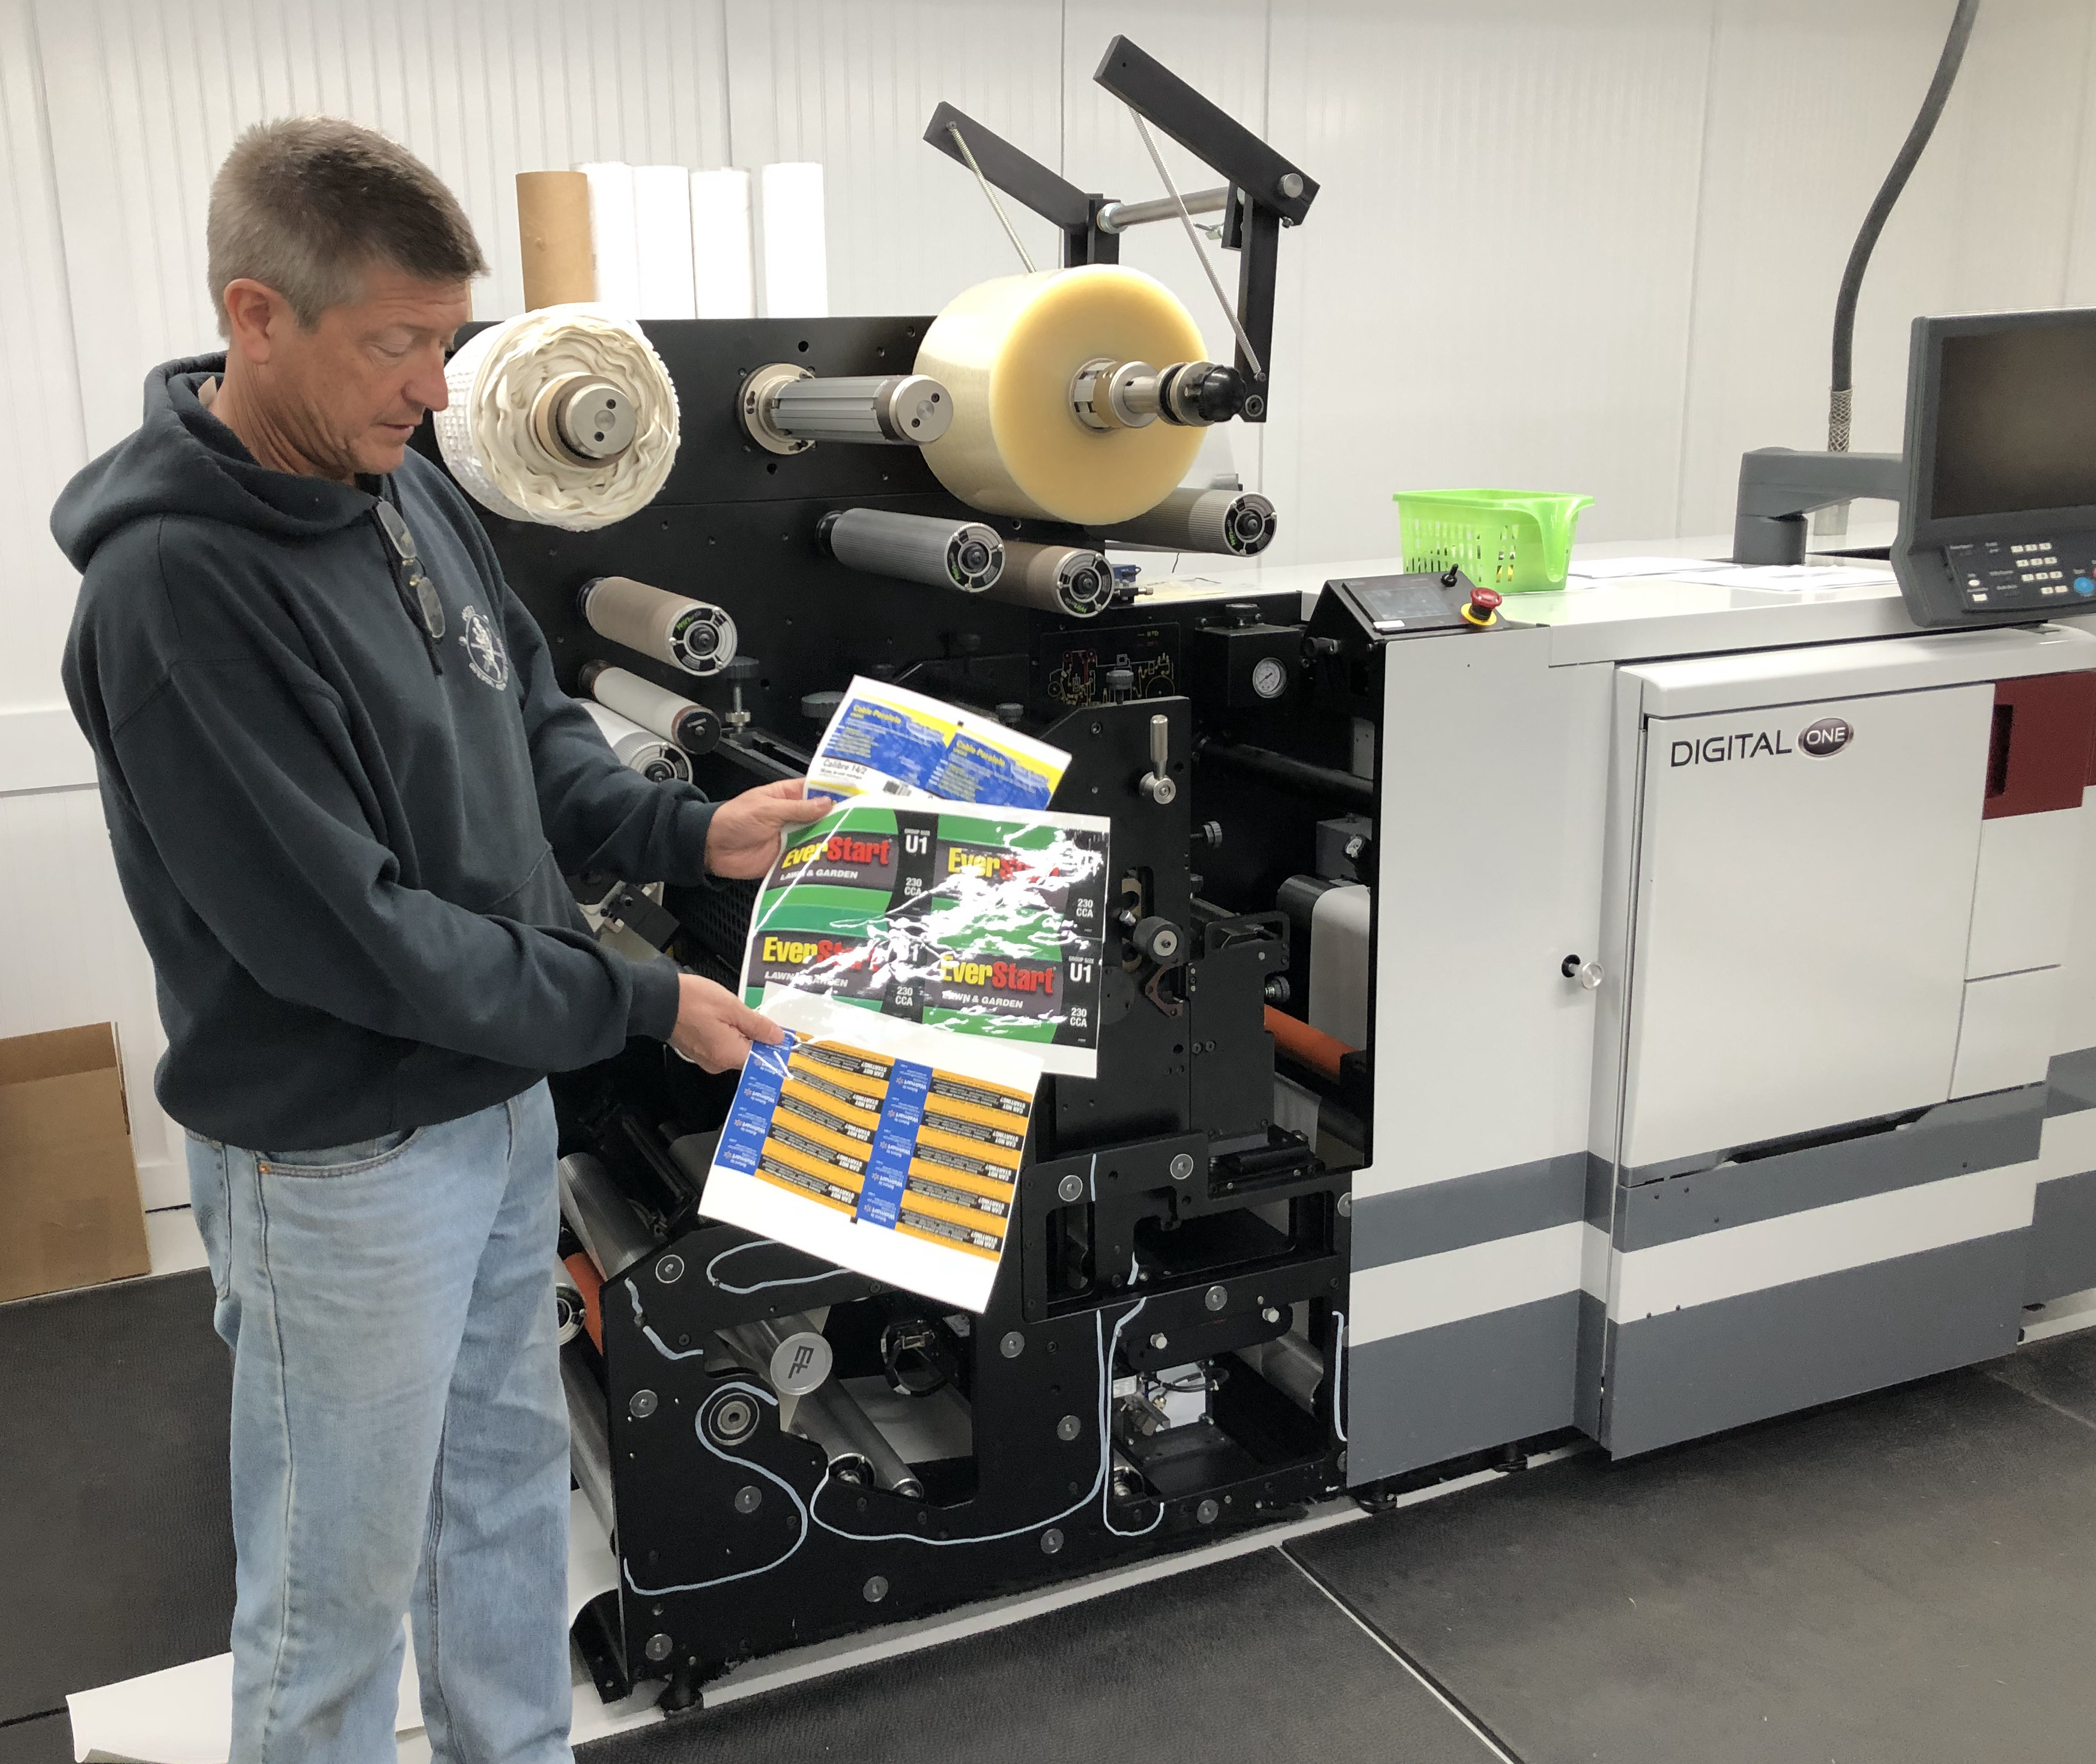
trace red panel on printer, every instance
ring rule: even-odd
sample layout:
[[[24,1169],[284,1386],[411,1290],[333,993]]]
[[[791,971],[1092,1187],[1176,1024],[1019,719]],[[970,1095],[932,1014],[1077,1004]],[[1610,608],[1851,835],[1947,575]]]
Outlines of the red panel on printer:
[[[2076,672],[1998,681],[1995,685],[1995,703],[1983,817],[1989,819],[2080,807],[2085,789],[2096,783],[2096,672]]]

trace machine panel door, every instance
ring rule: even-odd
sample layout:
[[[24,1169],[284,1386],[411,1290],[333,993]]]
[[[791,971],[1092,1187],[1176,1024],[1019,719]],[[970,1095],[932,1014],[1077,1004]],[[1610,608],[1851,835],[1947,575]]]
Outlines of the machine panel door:
[[[1946,1099],[1956,1051],[1993,699],[1990,686],[1970,686],[1648,720],[1645,725],[1620,1162],[1644,1168],[1902,1111]]]

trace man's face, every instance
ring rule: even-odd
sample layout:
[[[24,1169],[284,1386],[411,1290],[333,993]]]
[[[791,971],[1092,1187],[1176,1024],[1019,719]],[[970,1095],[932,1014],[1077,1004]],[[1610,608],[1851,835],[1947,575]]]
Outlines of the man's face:
[[[389,474],[400,465],[408,442],[426,412],[447,407],[443,360],[457,328],[470,316],[469,285],[421,281],[388,266],[367,270],[359,300],[325,309],[312,330],[303,329],[281,298],[273,295],[262,324],[242,324],[236,303],[234,346],[253,364],[256,412],[318,474],[345,480],[357,473]]]

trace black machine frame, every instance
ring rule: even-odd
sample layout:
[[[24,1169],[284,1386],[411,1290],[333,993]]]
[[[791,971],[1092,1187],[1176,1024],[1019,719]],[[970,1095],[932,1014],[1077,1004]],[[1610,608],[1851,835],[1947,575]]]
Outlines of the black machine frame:
[[[1354,722],[1380,699],[1376,664],[1311,642],[1295,591],[1147,604],[1133,594],[1090,621],[849,570],[818,542],[825,513],[864,507],[985,520],[1012,538],[1095,544],[1079,529],[976,512],[947,494],[915,448],[823,443],[784,456],[753,445],[736,413],[745,377],[771,362],[836,377],[908,372],[928,317],[648,322],[643,327],[677,388],[683,440],[667,484],[641,515],[587,534],[482,514],[507,577],[545,634],[561,684],[575,691],[588,663],[608,660],[712,708],[726,731],[692,771],[715,796],[803,770],[832,692],[862,673],[1011,718],[1072,754],[1054,806],[1110,818],[1116,899],[1097,1079],[1044,1081],[1002,1268],[984,1315],[954,1315],[702,1215],[703,1175],[733,1087],[647,1043],[554,1082],[563,1153],[594,1159],[648,1251],[602,1283],[598,1329],[562,1349],[605,1440],[620,1585],[583,1610],[574,1631],[607,1697],[658,1679],[673,1710],[738,1661],[1190,1545],[1286,1516],[1346,1490],[1344,1360],[1352,1172],[1367,1160],[1373,1113],[1364,1054],[1339,1075],[1298,1063],[1289,1074],[1334,1107],[1310,1134],[1276,1120],[1274,1010],[1288,1008],[1303,968],[1276,893],[1317,861],[1321,821],[1372,801],[1373,782],[1356,773]],[[891,1325],[944,1347],[944,1444],[923,1428],[907,1466],[921,1494],[843,1479],[731,1335],[760,1319],[819,1329],[834,1356],[836,1386],[878,1409]],[[1225,242],[1242,250],[1238,315],[1267,373],[1277,238],[1307,211],[1316,185],[1130,43],[1114,40],[1100,81],[1233,180]],[[627,575],[724,608],[739,631],[737,661],[701,679],[609,642],[580,616],[578,588],[604,574]],[[748,921],[749,885],[669,890],[653,911],[633,877],[577,886],[693,969],[731,978]],[[1063,225],[1071,262],[1111,261],[1115,240],[1094,224],[1103,198],[1081,193],[945,105],[933,120],[957,120],[987,178]],[[1194,1366],[1199,1418],[1146,1431],[1142,1392],[1182,1397]],[[1161,918],[1181,931],[1177,950],[1153,960],[1128,929]],[[1144,791],[1159,717],[1176,795]],[[1260,1356],[1287,1337],[1298,1354],[1294,1383],[1261,1374]],[[1247,684],[1267,660],[1286,671],[1277,699]],[[1373,880],[1373,836],[1351,873]],[[719,1410],[740,1400],[724,1444]]]

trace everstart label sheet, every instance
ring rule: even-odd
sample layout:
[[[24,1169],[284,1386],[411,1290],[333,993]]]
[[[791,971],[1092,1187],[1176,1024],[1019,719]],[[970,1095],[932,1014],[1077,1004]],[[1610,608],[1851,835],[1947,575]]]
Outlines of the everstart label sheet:
[[[975,1039],[1026,1045],[1049,1073],[1095,1077],[1110,822],[1102,818],[925,804],[912,806],[858,799],[812,825],[785,847],[758,897],[740,980],[745,1002],[762,1008],[770,988],[823,995],[846,1007]]]
[[[812,995],[771,989],[763,1006],[788,1031],[783,1046],[753,1048],[716,1152],[701,1205],[705,1213],[894,1285],[978,1313],[986,1308],[1015,1207],[1018,1180],[1041,1065],[1037,1053],[976,1037],[958,1036]]]

